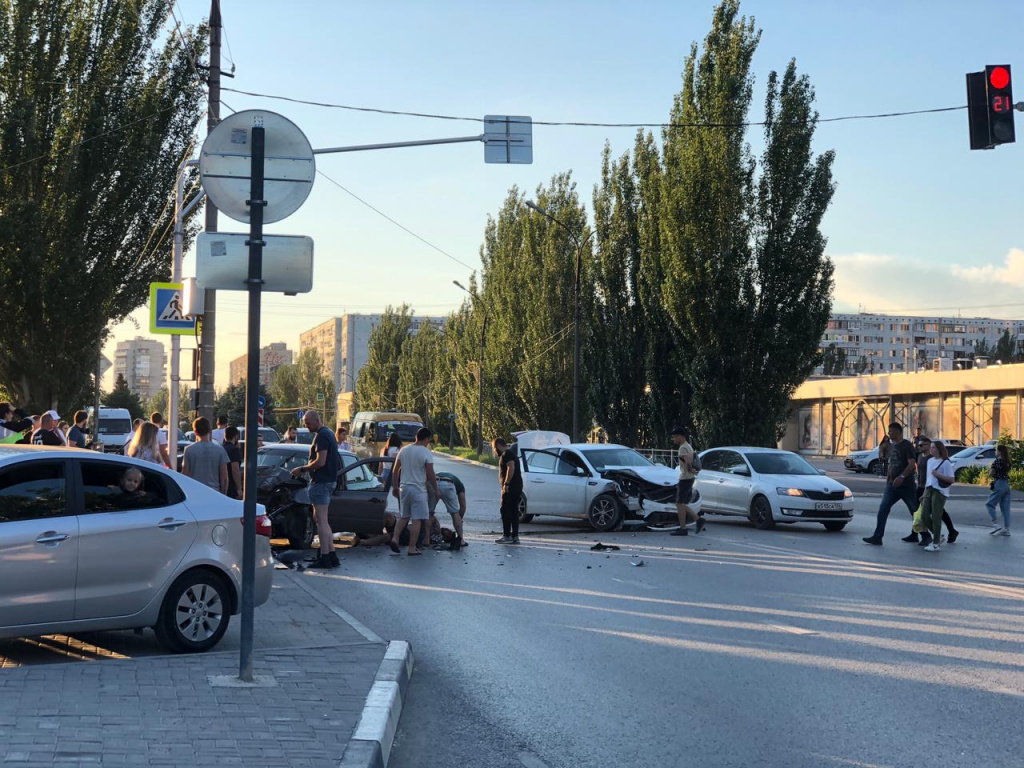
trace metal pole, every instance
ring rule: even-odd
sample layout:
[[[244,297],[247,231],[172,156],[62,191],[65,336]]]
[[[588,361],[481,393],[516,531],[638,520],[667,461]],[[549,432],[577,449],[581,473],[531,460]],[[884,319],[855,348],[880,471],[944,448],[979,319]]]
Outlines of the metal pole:
[[[314,149],[313,155],[321,154],[340,153],[373,150],[415,147],[437,145],[481,141],[485,141],[485,135],[481,135],[449,138],[375,144],[346,146]]]
[[[99,441],[99,426],[100,398],[102,371],[103,348],[101,343],[96,363],[95,380],[94,407],[93,415],[92,436],[94,444]]]
[[[574,289],[574,348],[573,381],[572,430],[572,442],[580,442],[579,427],[580,371],[580,300],[582,255],[583,245],[577,238],[573,237],[576,242],[577,248]]]
[[[255,539],[257,503],[256,498],[257,480],[256,465],[259,428],[258,421],[260,325],[262,278],[263,220],[266,203],[264,199],[264,172],[265,130],[260,124],[251,129],[252,152],[250,198],[247,202],[250,212],[248,292],[249,296],[248,321],[248,349],[245,424],[246,442],[245,451],[241,620],[240,679],[246,682],[253,681],[253,658]]]
[[[484,363],[486,331],[488,317],[486,308],[482,306],[483,316],[483,321],[481,333],[479,371],[478,418],[478,458],[483,456],[483,452],[484,438],[482,428],[483,408],[484,386]]]
[[[169,405],[167,419],[168,456],[173,470],[177,471],[177,439],[179,416],[180,345],[180,337],[176,334],[171,337],[171,361],[169,391]],[[186,165],[182,164],[179,168],[175,187],[174,232],[172,259],[171,283],[181,283],[182,275],[184,179]]]
[[[216,290],[206,290],[204,297],[204,312],[201,331],[200,352],[199,415],[212,419],[214,415],[215,342],[216,330]],[[207,124],[208,134],[220,123],[221,63],[221,16],[219,0],[211,0],[209,27],[210,48],[208,114]],[[205,213],[205,231],[216,232],[218,227],[218,211],[211,200],[207,199]]]
[[[454,353],[451,353],[451,360],[452,382],[452,392],[451,409],[449,417],[449,448],[452,452],[454,448],[454,430],[455,420],[456,398],[456,387],[455,370],[456,366]]]

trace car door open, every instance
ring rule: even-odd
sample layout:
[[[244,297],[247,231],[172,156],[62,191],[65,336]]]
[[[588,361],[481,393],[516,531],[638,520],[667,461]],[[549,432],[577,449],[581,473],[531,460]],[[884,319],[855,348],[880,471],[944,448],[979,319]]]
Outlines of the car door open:
[[[394,459],[389,457],[373,457],[356,462],[344,467],[339,476],[338,484],[332,496],[329,511],[329,518],[332,530],[373,535],[380,534],[384,527],[384,516],[387,504],[387,493],[377,474],[386,466],[392,466]]]

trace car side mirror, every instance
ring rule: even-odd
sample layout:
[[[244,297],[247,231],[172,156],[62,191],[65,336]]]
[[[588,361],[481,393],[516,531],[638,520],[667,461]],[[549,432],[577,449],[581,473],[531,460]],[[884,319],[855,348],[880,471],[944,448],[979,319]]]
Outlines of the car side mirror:
[[[732,474],[740,476],[748,477],[752,476],[750,470],[745,466],[734,466],[730,471]]]
[[[827,470],[823,469],[819,469],[818,471],[819,475],[823,475],[823,476],[827,475]]]
[[[573,475],[577,477],[586,477],[589,473],[584,469],[578,467],[574,469]]]

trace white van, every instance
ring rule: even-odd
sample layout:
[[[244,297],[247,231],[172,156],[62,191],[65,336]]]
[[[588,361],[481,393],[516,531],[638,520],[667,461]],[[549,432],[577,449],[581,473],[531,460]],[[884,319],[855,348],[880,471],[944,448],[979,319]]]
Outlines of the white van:
[[[97,438],[103,445],[104,452],[120,452],[128,441],[133,432],[132,425],[132,418],[129,411],[123,408],[110,408],[101,406],[99,410],[99,418],[97,428]],[[93,419],[93,408],[88,408],[90,425]]]

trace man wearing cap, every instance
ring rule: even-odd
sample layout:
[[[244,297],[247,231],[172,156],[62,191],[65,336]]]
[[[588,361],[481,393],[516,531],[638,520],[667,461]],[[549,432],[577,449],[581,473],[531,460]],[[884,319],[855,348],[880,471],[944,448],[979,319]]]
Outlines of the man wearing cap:
[[[676,536],[688,536],[687,527],[692,516],[695,522],[695,533],[700,533],[704,527],[704,519],[700,517],[689,507],[696,475],[693,470],[693,464],[694,450],[689,442],[689,431],[684,427],[676,427],[670,432],[673,442],[678,447],[678,462],[679,476],[676,495],[676,506],[679,519],[679,529],[670,534]]]
[[[55,411],[51,410],[43,414],[40,418],[39,427],[32,433],[31,442],[34,445],[65,446],[64,441],[59,437],[55,428],[58,420],[54,418]]]

